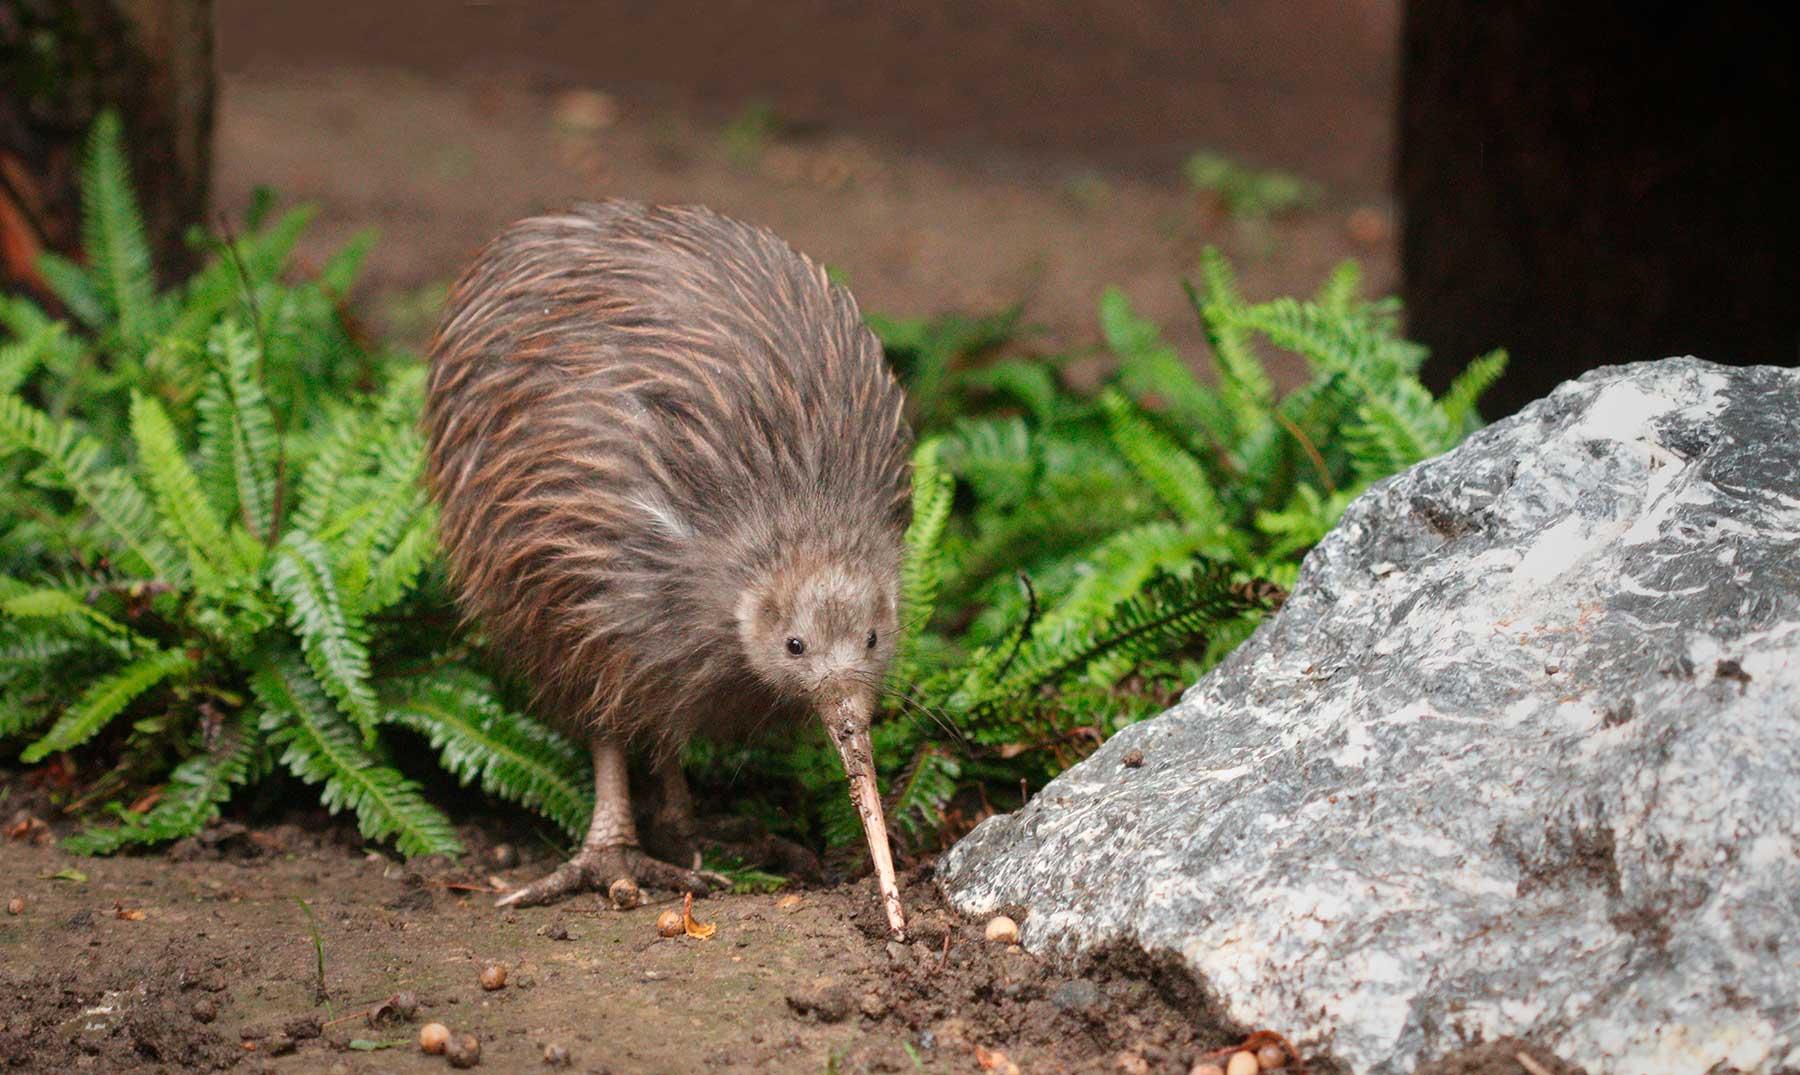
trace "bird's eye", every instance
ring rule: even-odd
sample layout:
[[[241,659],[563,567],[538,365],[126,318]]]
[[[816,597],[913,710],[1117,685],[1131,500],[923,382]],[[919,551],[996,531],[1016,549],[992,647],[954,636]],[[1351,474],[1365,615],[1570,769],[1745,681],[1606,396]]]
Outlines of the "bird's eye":
[[[789,654],[795,656],[801,656],[805,651],[805,643],[802,639],[795,637],[789,637],[786,641],[786,649]]]
[[[871,649],[875,648],[877,644],[877,632],[872,628],[867,635],[866,644],[866,648]]]

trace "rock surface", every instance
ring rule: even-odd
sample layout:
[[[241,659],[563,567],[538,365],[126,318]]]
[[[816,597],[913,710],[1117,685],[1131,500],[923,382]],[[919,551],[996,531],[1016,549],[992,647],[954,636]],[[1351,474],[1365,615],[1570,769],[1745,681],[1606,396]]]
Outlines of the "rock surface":
[[[1072,953],[1120,940],[1179,954],[1245,1026],[1275,1028],[1361,1072],[1399,1072],[1472,1040],[1524,1035],[1597,1072],[1769,1071],[1800,1065],[1800,371],[1673,359],[1596,371],[1362,496],[1309,559],[1285,609],[1162,717],[1128,728],[1014,814],[985,821],[940,864],[951,901],[970,915],[1021,904],[1028,949]]]

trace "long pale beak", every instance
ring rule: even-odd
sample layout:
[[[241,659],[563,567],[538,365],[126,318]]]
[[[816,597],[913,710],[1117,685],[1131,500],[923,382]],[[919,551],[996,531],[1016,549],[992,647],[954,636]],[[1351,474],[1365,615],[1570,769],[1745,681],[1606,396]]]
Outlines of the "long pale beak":
[[[905,920],[895,874],[882,803],[878,788],[869,732],[870,707],[866,701],[851,696],[824,710],[821,714],[829,734],[840,755],[849,784],[849,795],[859,814],[869,847],[891,934],[897,938],[904,935]]]

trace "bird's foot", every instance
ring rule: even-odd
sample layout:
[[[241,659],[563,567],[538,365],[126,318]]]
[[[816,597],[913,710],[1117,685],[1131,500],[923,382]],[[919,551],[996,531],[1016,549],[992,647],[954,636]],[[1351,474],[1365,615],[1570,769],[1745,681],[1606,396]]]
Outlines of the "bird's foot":
[[[529,906],[550,903],[581,891],[607,892],[616,880],[627,879],[640,886],[662,888],[704,895],[714,890],[729,887],[729,879],[714,872],[685,868],[651,857],[635,846],[585,847],[551,873],[531,883],[507,893],[496,901],[497,906]]]

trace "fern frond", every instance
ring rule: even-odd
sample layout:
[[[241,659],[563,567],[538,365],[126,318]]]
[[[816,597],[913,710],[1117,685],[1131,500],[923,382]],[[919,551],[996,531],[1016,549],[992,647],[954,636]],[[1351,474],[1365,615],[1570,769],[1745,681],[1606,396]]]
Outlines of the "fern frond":
[[[131,432],[137,448],[139,465],[149,481],[167,535],[185,548],[192,575],[203,589],[216,590],[224,577],[241,573],[245,566],[237,561],[225,527],[203,495],[197,476],[185,457],[174,428],[162,406],[155,400],[134,391],[131,397],[130,414]]]
[[[55,751],[67,750],[89,740],[137,698],[164,680],[183,676],[193,668],[192,661],[184,651],[169,649],[145,656],[108,675],[89,687],[68,708],[45,735],[28,746],[21,754],[21,761],[32,765]]]
[[[123,129],[117,113],[109,109],[99,114],[91,128],[81,175],[82,199],[82,239],[96,289],[112,316],[125,351],[140,355],[156,330],[155,280],[148,238],[132,186]]]
[[[1165,343],[1158,325],[1135,314],[1124,292],[1114,286],[1103,291],[1100,307],[1100,324],[1107,346],[1119,359],[1120,383],[1129,395],[1147,407],[1156,404],[1182,426],[1197,428],[1211,444],[1226,445],[1233,443],[1237,433],[1231,415],[1215,391],[1201,383],[1173,347]]]
[[[918,747],[897,780],[892,782],[886,813],[895,828],[916,839],[940,826],[943,810],[955,794],[962,771],[959,761],[937,744],[925,743]]]
[[[29,335],[12,343],[0,345],[0,395],[12,395],[53,353],[58,343],[62,340],[65,327],[61,322],[46,322]]]
[[[1123,394],[1109,389],[1100,399],[1113,444],[1140,477],[1186,524],[1228,549],[1234,536],[1226,528],[1227,518],[1212,481],[1198,460],[1147,420]]]
[[[435,512],[428,506],[415,514],[404,531],[388,553],[376,562],[363,593],[360,612],[365,616],[371,616],[397,603],[416,586],[425,569],[437,555]]]
[[[393,687],[396,700],[385,718],[410,728],[427,738],[440,755],[441,764],[465,785],[477,782],[485,793],[523,805],[554,821],[569,837],[580,837],[591,819],[593,804],[591,764],[583,751],[538,723],[506,709],[477,677],[465,675],[400,682]]]
[[[210,334],[207,344],[219,390],[202,396],[202,419],[227,437],[235,497],[247,529],[262,540],[272,540],[275,526],[275,471],[279,447],[273,415],[260,382],[260,355],[254,336],[240,324],[230,319],[220,322]],[[206,411],[214,409],[209,421]]]
[[[1237,438],[1251,436],[1268,423],[1275,396],[1273,385],[1249,335],[1234,325],[1229,314],[1243,306],[1234,274],[1225,256],[1210,246],[1201,252],[1200,267],[1203,291],[1184,281],[1184,289],[1206,335],[1219,377],[1221,397],[1237,426]]]
[[[83,325],[96,330],[103,328],[108,318],[106,303],[88,271],[75,262],[51,251],[44,251],[38,256],[35,267],[55,297],[74,318]]]
[[[124,470],[99,465],[100,445],[78,432],[71,423],[55,421],[15,396],[0,396],[0,455],[19,449],[35,453],[43,462],[38,471],[72,493],[110,530],[122,549],[154,577],[177,586],[186,581],[186,563],[161,534],[145,496]]]
[[[1360,265],[1355,260],[1345,260],[1335,267],[1317,293],[1313,301],[1322,309],[1335,315],[1346,316],[1351,314],[1361,293],[1362,273]]]
[[[302,472],[290,524],[295,528],[317,533],[324,529],[326,520],[339,512],[348,496],[345,479],[358,464],[367,449],[367,440],[374,416],[367,410],[358,409],[345,412],[338,417]]]
[[[369,682],[370,677],[366,635],[360,620],[348,612],[341,598],[325,547],[311,535],[299,530],[289,532],[277,548],[268,568],[270,586],[288,609],[287,622],[299,638],[306,661],[317,680],[362,731],[365,745],[374,745],[378,703]]]
[[[1495,350],[1474,360],[1451,381],[1439,404],[1451,429],[1458,434],[1465,433],[1479,424],[1479,417],[1474,408],[1479,399],[1503,374],[1508,362],[1508,353],[1504,350]]]
[[[913,454],[912,518],[904,538],[904,557],[901,576],[900,602],[903,627],[896,648],[904,663],[916,639],[934,613],[943,570],[942,536],[949,520],[956,481],[940,460],[942,443],[934,437],[921,443]]]
[[[37,620],[52,623],[56,632],[64,636],[101,643],[122,656],[128,656],[143,640],[127,627],[91,606],[68,588],[54,586],[32,587],[11,585],[11,580],[6,580],[8,584],[0,594],[0,613],[15,621]]]
[[[172,770],[156,804],[143,815],[119,810],[120,824],[109,826],[90,826],[61,842],[64,849],[77,854],[107,855],[129,845],[156,844],[195,835],[219,816],[221,808],[238,787],[255,781],[263,757],[262,738],[254,719],[246,712],[222,730],[219,744],[211,752],[186,759]]]
[[[447,819],[423,798],[417,785],[391,767],[383,765],[359,744],[357,733],[334,708],[299,656],[290,653],[272,656],[260,666],[253,679],[253,689],[264,709],[259,725],[272,748],[282,748],[279,763],[305,783],[322,786],[321,801],[332,812],[351,809],[365,838],[375,841],[393,838],[399,851],[409,857],[433,854],[458,855],[464,849]]]
[[[1044,632],[1029,639],[1007,669],[972,707],[977,720],[992,713],[1003,703],[1054,682],[1102,658],[1119,653],[1132,661],[1152,655],[1174,640],[1190,640],[1204,635],[1208,630],[1264,606],[1265,602],[1233,585],[1230,573],[1223,565],[1208,564],[1185,575],[1165,574],[1153,578],[1138,596],[1123,603],[1101,624],[1070,622],[1060,630]]]

